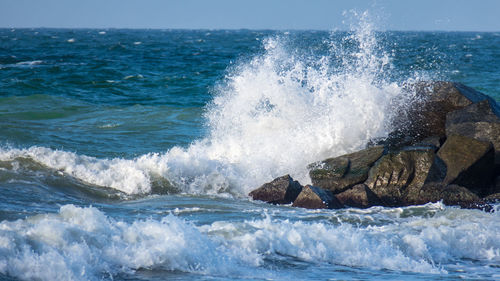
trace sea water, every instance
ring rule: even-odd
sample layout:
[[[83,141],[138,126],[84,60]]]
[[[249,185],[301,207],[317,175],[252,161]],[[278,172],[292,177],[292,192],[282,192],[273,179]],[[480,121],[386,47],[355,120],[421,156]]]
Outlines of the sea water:
[[[0,280],[352,280],[451,280],[462,279],[495,280],[500,279],[500,204],[491,213],[445,206],[441,202],[402,208],[373,207],[368,209],[314,210],[270,205],[249,199],[248,192],[276,177],[289,174],[303,184],[310,183],[306,166],[312,162],[362,149],[372,139],[385,137],[391,130],[391,118],[416,98],[404,85],[419,80],[451,80],[463,83],[500,100],[500,33],[462,32],[378,32],[363,18],[346,31],[200,30],[50,29],[0,29]]]

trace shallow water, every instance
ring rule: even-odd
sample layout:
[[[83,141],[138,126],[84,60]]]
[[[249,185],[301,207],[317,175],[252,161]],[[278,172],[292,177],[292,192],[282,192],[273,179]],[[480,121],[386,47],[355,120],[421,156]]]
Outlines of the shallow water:
[[[375,279],[446,280],[465,279],[494,280],[500,278],[500,216],[494,213],[448,207],[438,203],[412,207],[329,210],[307,210],[250,201],[246,194],[263,183],[287,173],[304,183],[309,181],[306,164],[361,148],[371,139],[387,135],[393,111],[410,103],[413,94],[403,90],[404,83],[422,79],[455,80],[477,89],[499,100],[500,33],[413,32],[374,32],[369,22],[362,21],[349,32],[322,32],[318,31],[130,30],[0,29],[0,278],[8,280],[102,280],[199,280],[276,280]]]

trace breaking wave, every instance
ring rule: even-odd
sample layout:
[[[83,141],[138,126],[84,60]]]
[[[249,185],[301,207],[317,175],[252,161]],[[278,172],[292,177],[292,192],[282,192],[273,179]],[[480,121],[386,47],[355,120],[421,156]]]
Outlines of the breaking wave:
[[[126,222],[110,218],[94,207],[83,208],[72,205],[63,205],[58,213],[39,215],[16,221],[4,221],[0,223],[0,273],[24,279],[57,280],[102,280],[123,273],[132,273],[138,270],[168,270],[215,276],[290,280],[295,278],[261,267],[267,261],[285,256],[314,264],[328,264],[430,274],[445,274],[450,270],[458,272],[464,269],[453,262],[464,259],[482,261],[484,265],[477,268],[478,273],[491,274],[500,260],[500,226],[498,212],[490,213],[474,210],[462,210],[437,203],[419,207],[385,209],[380,207],[366,210],[329,212],[323,215],[342,223],[292,221],[274,218],[266,214],[261,218],[239,222],[217,221],[207,225],[197,226],[173,215],[168,215],[159,220],[138,220]],[[404,217],[403,212],[417,212],[423,210],[429,215]],[[341,222],[355,219],[361,220],[360,224]]]
[[[151,153],[132,159],[100,159],[42,147],[33,147],[22,149],[0,148],[0,161],[13,161],[19,157],[26,157],[88,183],[115,188],[129,194],[151,193],[154,179],[162,178],[180,192],[194,194],[230,194],[236,196],[245,196],[250,190],[278,176],[288,174],[305,184],[310,181],[306,167],[311,162],[361,149],[372,139],[387,136],[394,108],[404,105],[410,93],[403,91],[402,85],[415,77],[396,82],[388,78],[392,67],[390,55],[381,47],[366,14],[362,14],[360,23],[347,33],[332,33],[331,39],[323,43],[327,51],[319,54],[294,46],[285,35],[268,38],[263,42],[263,53],[229,70],[227,75],[214,90],[214,100],[207,106],[206,119],[208,133],[205,138],[195,141],[187,148],[175,147],[164,153]]]

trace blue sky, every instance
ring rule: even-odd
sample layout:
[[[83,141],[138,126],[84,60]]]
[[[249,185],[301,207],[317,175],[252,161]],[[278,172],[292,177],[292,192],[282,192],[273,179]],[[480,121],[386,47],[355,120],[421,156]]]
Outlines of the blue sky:
[[[380,30],[446,30],[469,31],[500,31],[500,0],[416,0],[412,1],[402,0],[307,0],[253,0],[249,1],[233,0],[81,0],[0,0],[0,27],[42,27],[97,28],[179,28],[238,29],[242,28],[255,29],[319,29],[324,30],[345,29],[343,11],[354,9],[361,11],[368,10],[376,19],[376,24]]]

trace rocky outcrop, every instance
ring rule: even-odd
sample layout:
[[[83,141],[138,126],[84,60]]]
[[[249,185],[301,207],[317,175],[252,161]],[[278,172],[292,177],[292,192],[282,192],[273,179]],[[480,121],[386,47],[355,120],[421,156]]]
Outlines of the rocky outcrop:
[[[489,100],[485,100],[478,103],[472,104],[464,108],[448,113],[446,119],[446,136],[458,135],[476,139],[492,143],[495,151],[496,164],[500,164],[500,110],[497,105]]]
[[[499,201],[500,187],[500,108],[493,99],[459,83],[445,82],[421,82],[410,86],[415,92],[416,100],[409,110],[401,113],[400,117],[394,119],[395,131],[384,141],[373,141],[363,150],[314,163],[308,166],[313,186],[305,186],[293,202],[293,206],[308,208],[339,208],[343,206],[366,208],[373,206],[403,206],[441,201],[448,205],[456,205],[466,208],[475,208],[488,211],[493,208],[488,204]],[[274,181],[259,188],[274,190]],[[267,199],[266,201],[280,204],[289,200]],[[284,198],[283,194],[271,198]],[[250,194],[254,199],[257,190]],[[288,183],[293,180],[280,180]]]
[[[432,183],[425,185],[421,188],[417,197],[412,198],[411,204],[415,204],[415,205],[428,203],[429,202],[436,202],[442,200],[444,204],[451,205],[462,205],[474,203],[479,201],[480,199],[478,196],[466,188],[461,186],[455,185],[447,185],[440,183]]]
[[[277,178],[271,182],[265,184],[253,191],[249,194],[254,200],[258,200],[267,202],[273,204],[288,204],[293,202],[297,197],[301,191],[302,187],[298,181],[294,181],[290,175],[287,175]]]
[[[496,193],[489,195],[484,198],[485,202],[490,203],[496,203],[500,202],[500,193]]]
[[[308,185],[303,188],[301,192],[294,202],[292,206],[296,207],[300,207],[310,209],[338,209],[343,207],[339,200],[335,197],[331,191],[322,189],[318,187]]]
[[[334,158],[330,158],[320,162],[309,165],[310,175],[313,185],[332,191],[334,193],[339,193],[355,185],[363,182],[367,179],[370,168],[384,153],[384,146],[376,146],[364,150]]]
[[[443,137],[447,134],[445,128],[447,114],[454,111],[479,102],[487,100],[496,103],[490,97],[460,83],[441,81],[435,82],[418,82],[411,85],[407,85],[407,89],[415,94],[414,100],[409,108],[401,110],[396,116],[393,121],[393,126],[396,128],[385,141],[381,142],[385,145],[393,147],[398,147],[408,145],[412,145],[423,139],[434,136]]]
[[[386,206],[398,206],[405,205],[408,198],[412,198],[418,195],[420,189],[425,183],[434,182],[438,182],[444,179],[445,171],[445,167],[442,162],[434,155],[434,149],[428,148],[412,147],[401,151],[389,153],[381,158],[373,167],[369,172],[369,176],[365,183],[382,201]]]
[[[343,192],[336,195],[337,198],[343,205],[351,207],[362,208],[368,208],[373,206],[377,206],[384,205],[374,192],[369,189],[365,184],[359,184]]]
[[[447,170],[443,184],[457,184],[468,188],[479,195],[484,196],[491,188],[494,178],[494,153],[492,143],[457,135],[453,135],[448,137],[446,141],[436,154],[445,162]]]

